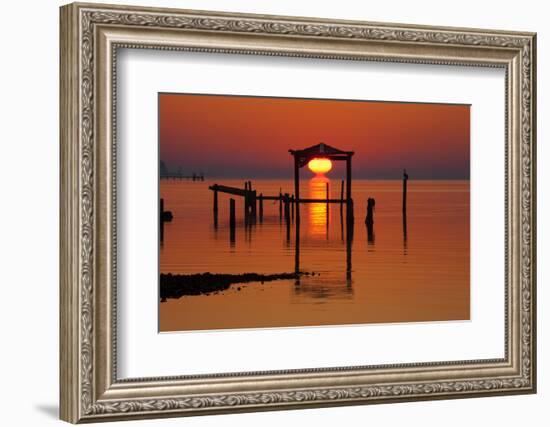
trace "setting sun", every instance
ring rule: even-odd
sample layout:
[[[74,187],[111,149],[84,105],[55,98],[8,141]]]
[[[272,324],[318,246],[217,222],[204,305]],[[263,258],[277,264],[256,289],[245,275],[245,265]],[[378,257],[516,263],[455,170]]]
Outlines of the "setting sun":
[[[332,161],[326,158],[315,158],[311,160],[310,160],[308,164],[308,168],[313,172],[317,174],[323,174],[330,171],[332,168]]]

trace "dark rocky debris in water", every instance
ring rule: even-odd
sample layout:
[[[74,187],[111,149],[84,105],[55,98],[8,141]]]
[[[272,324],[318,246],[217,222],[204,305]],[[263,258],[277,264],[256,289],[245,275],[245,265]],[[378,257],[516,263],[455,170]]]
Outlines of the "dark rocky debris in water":
[[[300,276],[309,275],[309,273],[301,272],[297,273],[260,274],[254,273],[232,274],[223,274],[203,273],[188,275],[170,274],[160,274],[160,298],[162,303],[168,298],[179,298],[187,295],[201,295],[220,292],[227,289],[233,284],[239,283],[258,282],[264,283],[270,281],[281,280],[296,279]]]

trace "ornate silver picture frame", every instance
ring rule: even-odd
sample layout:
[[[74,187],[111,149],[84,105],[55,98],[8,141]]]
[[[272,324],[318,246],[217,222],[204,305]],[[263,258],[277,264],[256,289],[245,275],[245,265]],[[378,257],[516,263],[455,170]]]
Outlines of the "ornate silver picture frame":
[[[535,150],[536,36],[532,33],[374,23],[90,4],[72,4],[61,7],[60,122],[61,149],[60,290],[60,418],[71,423],[267,410],[529,393],[536,392],[536,191]],[[381,61],[416,64],[465,65],[502,68],[506,74],[505,101],[505,185],[505,273],[504,358],[494,359],[336,367],[167,377],[120,379],[117,375],[117,313],[116,164],[116,68],[118,48],[166,50],[365,61]]]

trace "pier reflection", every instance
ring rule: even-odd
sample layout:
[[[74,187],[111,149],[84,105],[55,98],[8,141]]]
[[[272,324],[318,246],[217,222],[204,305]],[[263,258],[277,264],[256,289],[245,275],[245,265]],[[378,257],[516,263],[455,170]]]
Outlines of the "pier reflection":
[[[299,221],[295,223],[295,272],[301,272],[301,251],[302,239],[305,235],[309,246],[314,245],[320,249],[327,243],[321,243],[320,237],[331,246],[344,244],[345,256],[344,265],[336,270],[341,272],[345,268],[345,277],[340,276],[334,271],[329,272],[330,278],[319,277],[318,273],[311,276],[307,275],[298,277],[295,282],[294,291],[296,295],[307,295],[320,301],[325,297],[328,302],[332,296],[352,295],[352,258],[354,231],[354,219],[352,214],[348,215],[347,208],[340,204],[339,216],[340,241],[332,241],[329,236],[331,216],[330,201],[331,180],[324,176],[317,176],[309,180],[307,198],[310,200],[315,199],[320,201],[313,203],[309,201],[303,204],[299,203],[297,208],[302,207],[307,213],[307,221],[305,231]],[[344,215],[343,209],[347,209]]]
[[[285,209],[279,193],[293,195],[293,180],[259,180],[252,185],[258,196],[263,195],[263,207],[258,203],[258,221],[245,222],[244,199],[241,195],[218,192],[217,229],[213,223],[213,193],[207,190],[214,182],[162,181],[160,195],[166,202],[165,209],[173,212],[174,220],[166,222],[163,242],[160,249],[160,272],[185,275],[211,273],[236,275],[246,273],[268,274],[301,271],[311,273],[298,280],[292,279],[261,283],[237,284],[222,292],[171,299],[161,305],[161,330],[189,330],[214,328],[259,327],[340,324],[442,319],[467,318],[469,306],[468,282],[469,208],[468,182],[419,182],[409,197],[407,216],[402,216],[401,181],[354,181],[355,222],[347,223],[347,203],[340,208],[341,181],[333,178],[330,182],[329,239],[326,238],[326,203],[300,203],[301,223],[295,205],[290,204],[290,237],[287,245]],[[373,232],[364,224],[369,198],[377,199]],[[244,191],[243,180],[224,180],[221,184]],[[302,180],[303,198],[309,198],[309,180]],[[231,199],[235,199],[235,225],[231,226]],[[322,200],[327,194],[318,187]],[[320,208],[315,216],[309,208]],[[448,286],[438,286],[443,280]]]

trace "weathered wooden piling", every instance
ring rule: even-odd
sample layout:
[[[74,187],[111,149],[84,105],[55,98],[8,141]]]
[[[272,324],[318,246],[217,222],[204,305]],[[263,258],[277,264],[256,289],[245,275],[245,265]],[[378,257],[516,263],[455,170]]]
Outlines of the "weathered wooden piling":
[[[261,224],[263,221],[263,193],[260,193],[259,198],[259,218]]]
[[[374,217],[375,203],[375,199],[369,197],[367,203],[367,212],[365,220],[365,223],[371,227],[374,223]]]
[[[402,209],[403,215],[406,216],[407,210],[407,187],[408,175],[405,168],[404,168],[403,173],[403,192]]]
[[[290,220],[290,197],[288,193],[285,193],[283,197],[284,198],[283,203],[284,201],[284,214],[285,220],[288,224]]]
[[[349,224],[354,222],[354,204],[352,199],[348,199],[347,202],[346,222]]]
[[[280,188],[279,195],[279,215],[281,219],[282,217],[282,188]]]
[[[159,226],[160,242],[162,243],[164,239],[164,221],[163,217],[164,207],[164,199],[162,198],[160,199],[159,208]]]
[[[365,222],[367,229],[367,240],[369,244],[374,243],[374,218],[375,202],[375,198],[368,198],[367,205],[367,212]]]
[[[299,172],[300,164],[298,156],[294,156],[294,181],[295,187],[294,191],[295,201],[295,221],[299,226],[300,220],[300,201],[301,203],[300,197]]]
[[[352,194],[352,186],[351,165],[351,156],[348,156],[346,160],[346,179],[347,183],[346,190],[346,198],[348,202],[348,204],[351,200]]]
[[[164,223],[172,221],[173,217],[173,215],[171,211],[165,211],[164,208],[164,199],[160,197],[159,208],[159,221],[160,241],[163,242],[164,236]]]
[[[344,201],[344,180],[341,180],[340,195],[340,212],[342,213]]]
[[[327,238],[328,240],[329,222],[329,208],[330,210],[329,203],[330,195],[329,188],[329,184],[327,181],[326,186],[326,226]]]
[[[218,192],[217,187],[214,187],[213,194],[213,209],[214,223],[214,227],[217,227],[218,223]]]
[[[291,226],[290,215],[290,197],[288,193],[285,193],[283,197],[285,224],[286,222],[286,240],[287,244],[290,244],[290,230]]]
[[[352,251],[354,232],[354,227],[353,204],[353,200],[349,199],[347,202],[347,210],[346,233],[346,275],[347,285],[351,287],[352,281]]]
[[[257,191],[255,190],[253,191],[251,191],[251,212],[254,219],[256,218],[257,214]]]
[[[404,243],[406,246],[407,240],[407,219],[405,214],[403,217],[403,222],[402,220],[403,226],[403,233]]]
[[[232,197],[229,201],[229,213],[230,235],[230,242],[234,244],[235,240],[235,228],[236,224],[235,205],[235,201]]]
[[[214,187],[213,192],[213,211],[216,216],[217,216],[218,210],[218,192],[217,187]]]

